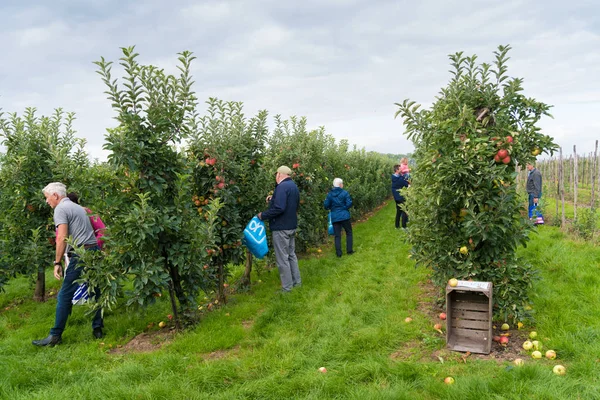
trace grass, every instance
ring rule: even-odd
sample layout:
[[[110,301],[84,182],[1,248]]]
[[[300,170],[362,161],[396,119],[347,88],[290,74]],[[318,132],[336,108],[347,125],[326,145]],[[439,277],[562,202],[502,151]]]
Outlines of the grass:
[[[354,226],[356,254],[337,259],[331,247],[323,247],[322,255],[301,259],[303,286],[286,295],[274,294],[280,282],[276,271],[261,273],[250,292],[233,295],[228,305],[206,315],[197,327],[175,336],[172,341],[153,353],[110,353],[106,347],[123,345],[146,329],[147,323],[164,320],[169,308],[165,298],[143,313],[118,309],[107,314],[104,346],[91,337],[91,324],[82,307],[75,308],[63,337],[64,344],[53,348],[35,348],[29,341],[45,336],[53,322],[55,299],[41,305],[30,300],[31,291],[26,281],[17,278],[0,297],[0,397],[14,399],[82,398],[87,399],[270,399],[304,398],[311,399],[587,399],[600,398],[600,249],[589,244],[572,241],[557,228],[541,226],[527,248],[518,250],[523,258],[540,268],[540,278],[532,289],[537,331],[546,347],[557,350],[559,361],[528,361],[520,369],[490,359],[460,363],[451,358],[442,363],[431,355],[446,346],[442,336],[431,329],[434,321],[418,302],[433,302],[422,289],[428,273],[407,259],[408,249],[401,232],[393,229],[394,204],[390,203],[368,221]],[[552,365],[560,363],[568,367],[566,377],[552,375]],[[445,376],[454,376],[457,384],[449,386],[442,383]],[[323,365],[329,370],[325,375],[316,371]],[[408,325],[403,319],[409,315],[414,321]],[[48,277],[48,281],[55,289],[58,284]]]

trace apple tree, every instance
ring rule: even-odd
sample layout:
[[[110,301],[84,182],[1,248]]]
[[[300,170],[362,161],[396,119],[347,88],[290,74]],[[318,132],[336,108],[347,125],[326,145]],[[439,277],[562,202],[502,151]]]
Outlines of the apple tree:
[[[397,116],[403,117],[407,136],[414,142],[416,167],[412,172],[412,186],[407,192],[406,208],[409,214],[409,239],[412,246],[412,256],[418,264],[431,268],[433,282],[442,290],[449,278],[493,282],[495,318],[514,322],[528,317],[528,290],[536,273],[533,267],[517,257],[516,250],[519,245],[525,245],[533,226],[527,219],[516,189],[516,168],[534,160],[539,152],[553,152],[557,147],[549,136],[543,134],[537,124],[543,116],[549,115],[550,106],[523,95],[523,80],[507,76],[508,46],[499,46],[493,64],[477,64],[477,56],[467,57],[460,52],[450,56],[453,77],[447,87],[443,88],[430,109],[422,109],[414,102],[406,100],[398,106]]]
[[[251,254],[242,247],[243,230],[247,222],[264,207],[266,173],[262,166],[265,158],[266,138],[268,132],[266,111],[261,111],[254,117],[248,120],[243,113],[243,104],[239,102],[227,102],[213,98],[207,101],[206,115],[196,119],[195,129],[189,140],[188,154],[193,166],[192,175],[195,195],[191,198],[200,215],[207,217],[205,206],[213,199],[220,199],[222,207],[219,211],[216,231],[216,248],[207,249],[211,262],[207,265],[212,273],[220,301],[225,301],[224,289],[225,281],[228,275],[227,265],[246,263],[246,272],[241,282],[244,286],[249,283],[252,261]]]
[[[9,277],[18,274],[33,276],[36,283],[34,297],[37,301],[43,301],[45,296],[45,268],[52,265],[54,246],[55,231],[52,220],[52,209],[46,205],[41,190],[50,182],[61,181],[69,187],[77,182],[90,165],[83,147],[86,141],[76,138],[73,128],[74,114],[57,109],[52,116],[37,116],[35,108],[28,108],[22,116],[12,113],[5,116],[0,113],[0,135],[6,150],[2,160],[2,168],[0,172],[0,205],[2,212],[0,219],[0,257],[5,268],[3,282]]]
[[[111,76],[112,63],[103,58],[96,63],[113,107],[117,113],[118,126],[108,132],[104,148],[110,151],[108,161],[117,175],[121,186],[119,199],[113,199],[115,207],[107,233],[106,252],[101,268],[90,268],[87,278],[104,293],[101,302],[108,306],[114,303],[120,277],[131,276],[133,289],[129,295],[128,304],[145,305],[154,301],[164,289],[168,290],[177,327],[182,316],[187,321],[193,319],[198,293],[207,287],[205,270],[206,250],[214,248],[213,237],[214,211],[207,220],[201,219],[192,203],[191,171],[185,155],[180,149],[181,143],[189,134],[192,127],[196,100],[192,87],[190,66],[194,58],[188,51],[179,54],[179,76],[170,75],[153,65],[143,65],[137,62],[138,54],[132,48],[122,48],[123,56],[119,61],[124,70],[123,87]],[[208,204],[208,210],[218,209],[220,204]],[[103,278],[103,274],[115,278],[110,282]],[[100,271],[92,277],[94,270]]]

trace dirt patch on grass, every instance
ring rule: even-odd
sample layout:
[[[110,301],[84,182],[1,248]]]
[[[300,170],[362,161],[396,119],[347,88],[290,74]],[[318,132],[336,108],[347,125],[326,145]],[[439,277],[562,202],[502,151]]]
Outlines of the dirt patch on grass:
[[[106,345],[103,341],[100,345],[111,349],[109,353],[114,354],[137,353],[143,353],[155,351],[159,349],[164,345],[171,342],[176,332],[175,330],[165,329],[160,329],[162,330],[141,333],[135,337],[125,345],[119,345],[114,348],[113,349],[111,344]]]
[[[240,347],[238,344],[237,346],[236,346],[232,348],[223,350],[219,350],[209,353],[200,354],[199,357],[205,360],[216,360],[224,358],[232,355],[236,355],[239,353]]]
[[[457,352],[445,348],[446,338],[446,320],[440,320],[440,314],[445,311],[437,302],[440,292],[429,279],[420,284],[420,301],[417,306],[418,312],[427,317],[431,324],[431,332],[426,332],[422,341],[414,340],[406,343],[391,354],[390,358],[398,361],[407,360],[418,360],[424,362],[446,362],[450,361],[462,363],[471,360],[495,360],[500,363],[507,361],[513,361],[517,358],[527,359],[532,357],[521,347],[528,338],[530,329],[512,329],[505,331],[500,330],[501,323],[493,323],[492,337],[498,337],[505,334],[510,340],[505,346],[497,342],[492,342],[490,354],[481,354]],[[444,342],[444,348],[439,348],[433,351],[430,350],[431,346],[427,346],[425,342],[433,337],[436,337]],[[436,330],[432,327],[438,323],[442,325],[441,331]]]

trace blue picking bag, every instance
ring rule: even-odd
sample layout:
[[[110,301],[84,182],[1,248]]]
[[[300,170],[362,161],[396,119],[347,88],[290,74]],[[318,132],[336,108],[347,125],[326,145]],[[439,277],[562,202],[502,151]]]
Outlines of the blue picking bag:
[[[334,235],[334,229],[331,218],[331,212],[329,212],[328,217],[328,234],[330,235]]]
[[[268,247],[265,223],[256,216],[255,216],[248,223],[244,230],[244,238],[243,242],[250,251],[256,258],[261,259],[268,253]]]
[[[82,305],[86,303],[88,301],[89,297],[88,288],[87,283],[81,283],[78,287],[73,296],[72,300],[72,304],[75,305]]]

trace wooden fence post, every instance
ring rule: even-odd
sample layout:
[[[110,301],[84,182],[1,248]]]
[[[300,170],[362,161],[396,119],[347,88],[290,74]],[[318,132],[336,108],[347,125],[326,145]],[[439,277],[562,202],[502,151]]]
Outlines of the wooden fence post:
[[[560,194],[562,206],[562,210],[561,227],[565,228],[565,211],[564,188],[564,171],[562,151],[562,147],[560,147],[559,150],[559,178]]]
[[[595,185],[597,169],[597,158],[598,144],[598,140],[596,140],[595,143],[595,148],[593,160],[592,164],[592,168],[591,189],[591,207],[592,211],[594,209],[595,195]]]
[[[573,169],[573,185],[574,194],[573,192],[574,198],[574,220],[578,219],[577,218],[577,204],[578,192],[577,194],[578,186],[578,162],[576,150],[576,146],[574,144],[573,149],[573,158],[574,162]]]

